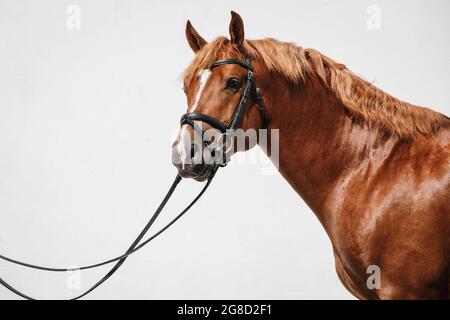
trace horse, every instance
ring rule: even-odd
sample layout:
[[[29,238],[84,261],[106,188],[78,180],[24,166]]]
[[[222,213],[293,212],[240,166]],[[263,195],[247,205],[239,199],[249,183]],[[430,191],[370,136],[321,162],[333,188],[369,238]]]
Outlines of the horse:
[[[315,214],[331,240],[338,277],[349,292],[359,299],[450,299],[450,119],[443,114],[399,100],[351,72],[348,68],[315,50],[269,38],[258,40],[245,40],[243,19],[233,11],[229,28],[230,38],[220,37],[208,43],[187,20],[186,38],[195,55],[182,77],[189,113],[195,112],[227,124],[235,113],[249,71],[236,61],[250,61],[256,85],[252,87],[238,127],[243,130],[254,129],[279,130],[279,149],[278,170]],[[204,145],[193,138],[196,130],[193,124],[213,129],[214,125],[203,118],[197,118],[188,123],[183,122],[172,148],[174,163],[181,176],[201,181],[207,179],[214,165],[210,163],[190,163],[186,160],[197,154]],[[261,92],[265,110],[265,122],[260,116],[255,91],[257,85]],[[374,286],[370,285],[368,269],[379,272],[379,284]],[[217,60],[235,62],[211,66]],[[267,152],[274,140],[262,149]]]

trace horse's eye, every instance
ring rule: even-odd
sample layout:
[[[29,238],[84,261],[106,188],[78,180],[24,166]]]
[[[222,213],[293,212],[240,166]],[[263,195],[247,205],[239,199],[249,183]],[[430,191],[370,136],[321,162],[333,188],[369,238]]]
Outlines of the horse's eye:
[[[226,89],[236,91],[240,89],[241,85],[239,79],[234,78],[230,78],[229,80],[228,78],[226,85]]]

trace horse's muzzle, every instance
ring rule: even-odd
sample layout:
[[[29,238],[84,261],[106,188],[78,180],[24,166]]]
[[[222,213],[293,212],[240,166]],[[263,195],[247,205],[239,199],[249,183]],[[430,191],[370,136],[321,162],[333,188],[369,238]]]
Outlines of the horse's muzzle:
[[[207,179],[213,170],[215,164],[209,164],[204,161],[203,154],[205,152],[210,152],[207,150],[205,150],[203,146],[199,144],[193,143],[186,147],[184,146],[179,147],[179,143],[173,145],[172,152],[172,161],[173,165],[177,168],[180,176],[184,178],[191,178],[197,181],[203,181]]]

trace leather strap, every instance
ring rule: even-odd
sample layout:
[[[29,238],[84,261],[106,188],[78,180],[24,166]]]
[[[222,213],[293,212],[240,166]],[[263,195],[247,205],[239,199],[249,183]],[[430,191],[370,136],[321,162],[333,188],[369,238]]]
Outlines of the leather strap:
[[[206,123],[219,130],[223,133],[225,133],[228,127],[228,125],[217,119],[208,115],[202,113],[194,112],[189,112],[191,113],[187,113],[182,116],[180,121],[180,125],[188,124],[192,126],[196,131],[201,130],[198,133],[202,134],[203,133],[200,127],[199,127],[193,122],[196,121],[201,121]]]
[[[265,129],[267,125],[267,121],[266,118],[264,101],[262,93],[262,91],[260,88],[256,88],[255,93],[255,99],[258,106],[259,114],[260,114],[261,126],[262,129]]]
[[[111,270],[102,278],[82,294],[69,300],[77,300],[87,295],[101,285],[115,273],[130,255],[142,248],[165,231],[184,215],[203,195],[210,185],[216,173],[220,166],[216,165],[211,172],[207,182],[200,192],[183,211],[182,211],[165,226],[153,235],[140,244],[140,242],[157,218],[171,197],[181,179],[180,175],[177,175],[172,185],[161,203],[147,224],[129,248],[123,255],[98,263],[74,269],[66,268],[52,268],[39,266],[15,260],[4,256],[0,256],[1,259],[20,265],[31,268],[41,270],[59,272],[63,272],[79,270],[85,270],[94,268],[115,262],[117,262]],[[0,277],[0,284],[10,291],[23,298],[29,300],[35,300],[35,299],[15,288]]]
[[[248,70],[253,71],[253,69],[249,62],[247,58],[246,61],[245,61],[238,59],[222,59],[224,60],[220,60],[216,61],[209,66],[210,69],[214,68],[221,65],[230,64],[237,64],[247,69]]]

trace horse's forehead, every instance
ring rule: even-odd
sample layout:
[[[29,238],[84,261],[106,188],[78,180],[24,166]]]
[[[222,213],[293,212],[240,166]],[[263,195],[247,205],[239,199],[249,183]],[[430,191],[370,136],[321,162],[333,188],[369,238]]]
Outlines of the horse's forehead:
[[[239,58],[239,53],[230,45],[225,45],[217,54],[217,55],[216,59],[219,60],[227,58]]]
[[[212,77],[211,70],[208,68],[203,68],[205,69],[198,70],[192,80],[189,84],[189,88],[188,88],[191,93],[195,93],[204,82],[205,84],[207,80]],[[215,61],[226,59],[239,59],[241,58],[234,48],[230,45],[226,45],[218,52],[214,60]]]

